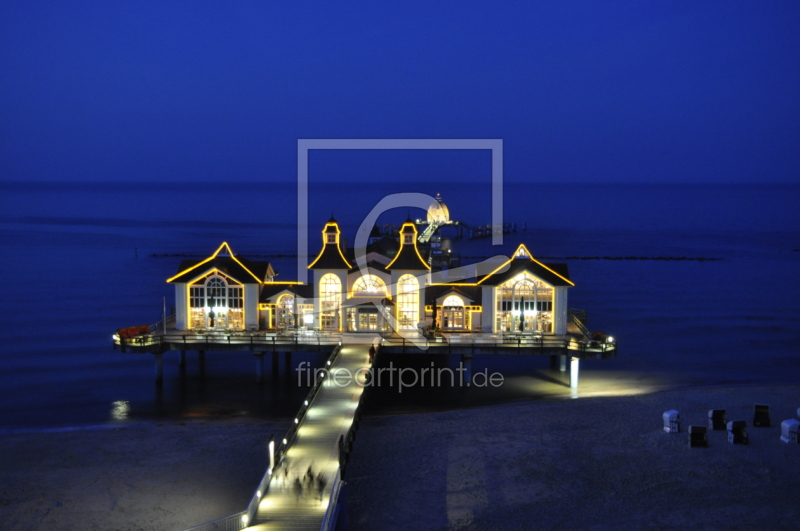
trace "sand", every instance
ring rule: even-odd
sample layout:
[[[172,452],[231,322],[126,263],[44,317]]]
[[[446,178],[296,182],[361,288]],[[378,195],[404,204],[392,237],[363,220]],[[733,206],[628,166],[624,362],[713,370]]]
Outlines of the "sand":
[[[271,433],[283,434],[289,422],[216,421],[130,427],[125,429],[88,429],[66,432],[13,434],[0,436],[0,528],[26,530],[178,530],[243,510],[267,466],[266,443]]]
[[[691,527],[705,529],[796,529],[800,511],[800,446],[781,443],[779,421],[793,417],[800,404],[800,386],[744,387],[675,390],[642,395],[548,400],[434,413],[365,417],[362,421],[347,474],[349,530],[393,529],[615,529]],[[43,433],[8,434],[0,436],[0,520],[4,529],[74,529],[177,530],[243,509],[267,463],[265,443],[271,433],[282,433],[285,423],[236,420]],[[726,408],[729,419],[747,419],[751,442],[747,446],[727,444],[725,432],[710,432],[708,449],[688,448],[685,428],[690,424],[705,424],[709,408]],[[682,434],[666,434],[661,429],[661,412],[678,408],[683,419]],[[771,404],[773,427],[751,427],[753,403]]]
[[[800,446],[780,442],[780,421],[794,416],[800,401],[800,386],[776,388],[748,387],[669,391],[644,395],[545,401],[450,412],[364,419],[348,473],[350,530],[433,529],[505,530],[514,529],[631,529],[654,528],[796,529],[800,510]],[[749,428],[749,446],[728,444],[726,431],[709,432],[709,448],[688,448],[686,428],[689,424],[706,425],[709,408],[727,409],[729,419],[745,419],[751,427],[753,403],[771,404],[773,428]],[[662,429],[662,412],[677,408],[684,421],[682,434],[667,434]]]

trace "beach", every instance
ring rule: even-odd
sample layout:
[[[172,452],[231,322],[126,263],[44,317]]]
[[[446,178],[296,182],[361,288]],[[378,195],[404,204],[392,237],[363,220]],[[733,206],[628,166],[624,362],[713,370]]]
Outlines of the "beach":
[[[800,404],[800,385],[677,389],[638,395],[551,399],[428,413],[367,416],[362,420],[346,475],[349,530],[394,529],[560,529],[574,527],[593,529],[672,528],[688,526],[706,529],[795,529],[799,512],[797,498],[800,491],[800,446],[780,442],[780,421],[794,417]],[[105,429],[7,434],[0,437],[1,517],[6,529],[84,529],[177,530],[243,510],[267,464],[265,443],[270,433],[279,433],[289,425],[278,421],[218,420]],[[725,431],[708,431],[708,448],[689,448],[686,427],[707,424],[708,409],[726,409],[728,420],[747,420],[750,444],[730,445]],[[771,405],[771,428],[752,428],[753,404]],[[678,409],[682,418],[681,433],[669,434],[662,430],[662,412]]]
[[[280,435],[288,428],[288,422],[262,421],[217,420],[213,422],[168,423],[111,428],[104,426],[67,431],[34,432],[2,435],[0,439],[0,517],[3,529],[27,530],[50,529],[69,530],[178,530],[240,511],[246,506],[268,464],[267,442],[271,434]]]

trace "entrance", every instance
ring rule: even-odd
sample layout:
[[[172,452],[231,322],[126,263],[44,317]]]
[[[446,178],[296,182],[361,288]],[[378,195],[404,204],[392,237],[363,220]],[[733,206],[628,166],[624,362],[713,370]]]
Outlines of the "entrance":
[[[357,308],[357,331],[378,331],[378,310],[375,308]]]
[[[443,310],[443,329],[464,329],[464,311],[463,307],[445,307]]]

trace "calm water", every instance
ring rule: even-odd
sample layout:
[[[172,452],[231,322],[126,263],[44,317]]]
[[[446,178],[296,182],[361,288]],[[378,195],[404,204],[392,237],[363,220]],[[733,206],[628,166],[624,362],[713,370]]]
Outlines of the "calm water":
[[[90,425],[110,421],[148,421],[199,416],[288,416],[305,393],[282,365],[263,388],[253,383],[254,361],[250,355],[208,354],[206,380],[198,379],[196,361],[190,354],[187,374],[181,379],[175,358],[165,358],[165,383],[160,393],[152,383],[152,356],[121,355],[111,349],[111,332],[120,327],[157,321],[164,296],[172,307],[173,291],[164,281],[175,272],[181,259],[168,254],[208,255],[224,240],[243,256],[269,255],[284,281],[296,277],[296,199],[294,185],[129,183],[124,185],[34,185],[0,184],[0,255],[6,278],[0,359],[0,429]],[[795,380],[800,376],[800,318],[797,313],[800,236],[800,185],[761,186],[505,185],[505,220],[527,225],[527,231],[507,237],[504,247],[491,248],[489,240],[466,242],[460,250],[469,257],[510,252],[517,242],[524,241],[535,255],[568,262],[577,287],[570,292],[570,306],[589,310],[591,328],[610,331],[621,338],[621,357],[611,361],[584,363],[582,386],[598,388],[641,380],[657,385],[694,385]],[[333,213],[351,242],[363,217],[386,194],[401,192],[442,193],[453,218],[477,225],[491,221],[490,187],[476,184],[328,185],[310,183],[310,252],[319,249],[319,229]],[[529,384],[532,378],[544,381],[545,360],[494,358],[476,360],[476,369],[487,366],[511,375],[504,393],[463,396],[420,393],[387,399],[386,410],[401,409],[409,404],[429,407],[537,396]],[[598,260],[589,257],[713,257],[714,261]],[[421,212],[397,208],[381,220],[398,223]],[[293,358],[319,362],[318,355]]]

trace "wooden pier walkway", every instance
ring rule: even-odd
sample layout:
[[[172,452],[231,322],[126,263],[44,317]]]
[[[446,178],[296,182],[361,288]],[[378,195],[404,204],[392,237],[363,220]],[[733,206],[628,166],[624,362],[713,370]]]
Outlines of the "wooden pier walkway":
[[[363,374],[359,374],[360,370],[369,367],[369,344],[351,345],[344,345],[329,369],[330,373],[309,407],[298,430],[296,440],[286,453],[284,461],[288,466],[289,473],[287,482],[282,468],[277,469],[270,482],[269,489],[260,502],[255,516],[247,529],[269,530],[274,529],[321,530],[326,519],[332,516],[328,510],[330,503],[335,503],[339,486],[339,437],[346,438],[354,420],[363,390]],[[299,477],[302,483],[309,466],[314,475],[322,473],[326,483],[320,496],[316,481],[311,485],[303,483],[302,494],[295,487],[295,479]],[[310,378],[316,375],[310,370]],[[301,371],[300,378],[307,377]]]

